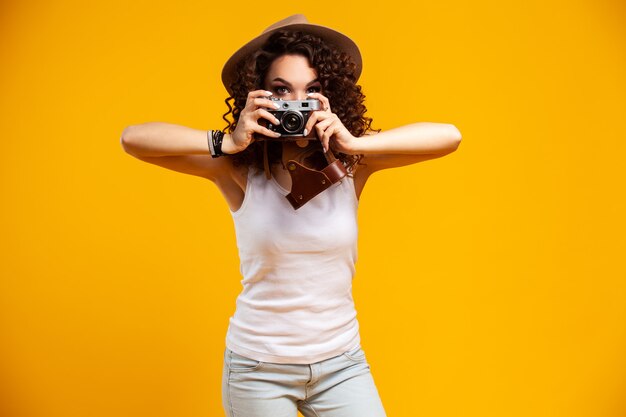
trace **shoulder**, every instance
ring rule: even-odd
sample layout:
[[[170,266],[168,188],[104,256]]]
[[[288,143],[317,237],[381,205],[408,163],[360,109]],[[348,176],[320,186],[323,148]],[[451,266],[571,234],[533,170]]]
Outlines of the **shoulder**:
[[[228,173],[223,180],[225,182],[230,182],[242,191],[245,191],[247,183],[248,176],[250,171],[254,169],[254,167],[248,164],[236,165],[231,162],[229,168]]]
[[[351,171],[354,183],[357,199],[360,199],[361,194],[369,177],[375,170],[375,164],[376,156],[370,154],[366,155],[361,153],[360,158],[356,164],[352,166]],[[377,135],[380,131],[372,130],[368,130],[360,137]]]
[[[366,170],[367,164],[372,161],[376,159],[374,154],[360,154],[360,158],[358,163],[354,165],[353,169],[353,173],[360,171],[362,175]],[[381,130],[372,130],[368,130],[362,135],[359,137],[373,136],[378,134]]]

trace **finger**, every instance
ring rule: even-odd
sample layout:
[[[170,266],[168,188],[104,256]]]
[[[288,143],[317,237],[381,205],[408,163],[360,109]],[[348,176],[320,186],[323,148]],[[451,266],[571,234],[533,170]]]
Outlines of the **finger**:
[[[330,117],[318,122],[316,125],[317,128],[321,128],[323,132],[324,131],[334,122],[334,119]]]
[[[308,97],[320,100],[321,104],[322,104],[321,109],[322,111],[331,112],[329,99],[319,93],[310,93],[306,95],[308,96]]]
[[[272,124],[277,125],[281,122],[281,121],[272,114],[266,110],[262,108],[260,108],[249,114],[257,121],[261,118],[265,119],[271,122]]]
[[[326,138],[326,130],[328,130],[328,128],[321,127],[319,123],[315,125],[315,130],[316,128],[318,138],[320,141],[325,152],[327,152],[328,148],[328,144],[329,138]]]
[[[343,127],[343,125],[338,118],[333,118],[331,122],[328,127],[326,127],[323,133],[320,137],[326,152],[329,150],[333,135],[341,131]],[[321,125],[322,123],[317,124]]]
[[[317,121],[318,116],[316,112],[315,111],[311,112],[311,113],[303,130],[304,136],[309,136],[313,129]]]
[[[322,144],[326,152],[328,149],[328,147],[323,138],[330,126],[332,122],[332,120],[328,119],[316,124],[315,127],[317,132],[317,136]]]
[[[268,97],[272,95],[272,92],[265,90],[255,90],[249,92],[247,98],[245,107],[247,108],[253,103],[254,99],[258,98],[259,97]]]
[[[330,138],[333,132],[333,130],[332,126],[327,129],[324,132],[321,138],[323,149],[324,147],[324,152],[328,152],[329,148],[329,146]]]
[[[318,132],[324,132],[328,127],[329,126],[335,122],[338,118],[335,114],[331,114],[323,112],[321,112],[319,118],[320,116],[320,120],[315,126],[317,130],[318,128]]]
[[[280,105],[274,101],[270,100],[267,98],[254,98],[252,102],[254,106],[260,107],[264,107],[268,108],[272,110],[276,110],[280,108]]]
[[[329,117],[328,113],[320,111],[313,111],[309,117],[309,118],[306,123],[304,128],[307,132],[306,136],[312,131],[317,122],[325,119]]]
[[[253,99],[259,97],[268,97],[272,95],[272,92],[266,90],[261,89],[257,90],[251,91],[248,93],[248,99]]]
[[[256,125],[251,129],[255,132],[268,137],[279,137],[282,135],[280,134],[281,133],[275,132],[264,127],[259,125]]]
[[[325,131],[323,135],[323,145],[326,153],[329,151],[331,138],[339,129],[339,126],[335,123],[332,123]]]

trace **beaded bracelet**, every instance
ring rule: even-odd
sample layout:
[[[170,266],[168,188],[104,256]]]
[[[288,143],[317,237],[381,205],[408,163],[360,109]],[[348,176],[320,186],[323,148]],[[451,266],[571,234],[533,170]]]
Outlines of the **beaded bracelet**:
[[[207,136],[208,144],[211,156],[215,158],[222,156],[227,155],[227,154],[223,152],[221,148],[223,140],[224,132],[219,130],[207,130]]]

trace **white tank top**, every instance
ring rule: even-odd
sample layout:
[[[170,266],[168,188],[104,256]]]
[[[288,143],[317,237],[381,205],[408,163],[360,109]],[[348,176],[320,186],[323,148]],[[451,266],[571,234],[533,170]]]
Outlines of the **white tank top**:
[[[358,203],[352,178],[347,176],[313,198],[296,211],[285,197],[289,191],[280,186],[273,176],[269,181],[260,170],[249,168],[244,201],[237,211],[231,211],[235,226],[243,289],[236,299],[236,311],[230,319],[226,339],[226,346],[236,353],[259,361],[279,363],[309,364],[335,356],[360,345],[359,328],[352,293],[352,284],[357,256],[357,213]]]

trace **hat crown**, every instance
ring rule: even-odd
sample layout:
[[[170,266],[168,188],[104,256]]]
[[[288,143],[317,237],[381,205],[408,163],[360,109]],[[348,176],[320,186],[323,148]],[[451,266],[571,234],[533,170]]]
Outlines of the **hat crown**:
[[[279,21],[266,28],[262,33],[262,34],[276,29],[284,26],[288,26],[294,24],[308,24],[309,22],[306,17],[302,14],[295,14]]]

